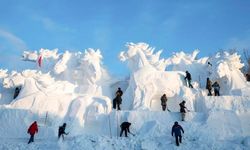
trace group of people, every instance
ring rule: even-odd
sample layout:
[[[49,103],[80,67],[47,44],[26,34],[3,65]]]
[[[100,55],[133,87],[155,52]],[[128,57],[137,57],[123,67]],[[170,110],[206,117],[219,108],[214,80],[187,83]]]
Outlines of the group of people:
[[[30,134],[30,138],[28,142],[29,145],[31,142],[34,142],[34,137],[37,132],[38,134],[38,128],[37,121],[34,121],[29,127],[27,133]],[[64,141],[64,135],[66,135],[70,134],[65,132],[66,127],[66,123],[62,123],[64,124],[61,126],[59,126],[58,131],[58,138],[59,140],[61,136],[62,137]]]
[[[172,136],[175,135],[176,143],[177,147],[182,141],[182,136],[181,132],[184,133],[184,131],[182,127],[177,123],[179,122],[175,122],[172,128]],[[122,98],[123,92],[120,87],[119,87],[115,94],[115,98],[113,100],[113,108],[119,110],[121,110]],[[214,89],[215,96],[220,96],[219,89],[220,91],[220,87],[217,81],[213,85],[209,78],[207,78],[207,81],[206,88],[208,91],[208,95],[211,96],[212,94],[212,86]],[[30,134],[30,138],[28,144],[32,142],[34,142],[34,136],[37,132],[38,134],[38,126],[36,121],[34,121],[30,126],[28,129],[28,133]],[[120,134],[120,138],[122,135],[124,131],[125,133],[125,137],[127,137],[129,132],[131,135],[135,135],[134,134],[130,132],[129,128],[131,125],[131,123],[129,122],[123,122],[120,126],[121,129]],[[186,107],[185,105],[186,101],[182,101],[179,105],[180,106],[181,120],[185,122],[185,118],[186,110],[189,111]],[[65,135],[69,134],[65,132],[66,127],[66,123],[63,123],[63,125],[59,127],[58,132],[58,138],[59,140],[61,136],[62,137],[64,141],[64,135]],[[161,103],[162,109],[164,112],[167,108],[168,111],[170,111],[167,107],[167,102],[168,98],[167,98],[166,94],[163,94],[161,98]],[[187,82],[187,86],[191,88],[193,88],[193,86],[191,83],[192,78],[190,73],[187,70],[186,73],[185,79]],[[14,97],[15,99],[20,91],[19,89],[18,89],[16,89]]]
[[[206,88],[208,91],[208,96],[212,96],[212,87],[214,90],[214,95],[216,96],[220,96],[220,86],[218,82],[216,81],[212,84],[211,80],[208,78],[207,77]],[[191,83],[192,79],[191,74],[187,71],[186,70],[186,75],[184,79],[187,81],[187,86],[191,88],[193,88],[193,85]],[[250,76],[249,77],[250,79]]]
[[[214,90],[214,95],[216,96],[220,96],[220,86],[218,82],[216,81],[212,84],[211,80],[208,78],[207,77],[206,88],[208,91],[208,96],[212,96],[212,87]]]
[[[186,107],[185,105],[186,101],[183,100],[179,105],[180,106],[181,120],[184,121],[185,119],[186,110],[189,111]],[[167,109],[170,113],[170,111],[167,107],[167,99],[168,101],[166,94],[163,94],[161,97],[161,102],[162,110],[165,111]]]

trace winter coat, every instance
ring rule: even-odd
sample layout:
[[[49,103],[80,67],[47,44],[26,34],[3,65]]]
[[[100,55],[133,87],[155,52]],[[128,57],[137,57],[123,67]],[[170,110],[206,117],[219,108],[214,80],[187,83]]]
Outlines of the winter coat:
[[[123,129],[128,129],[128,131],[131,124],[130,122],[124,122],[119,126]]]
[[[209,80],[207,80],[206,87],[206,89],[211,90],[212,88],[212,82]]]
[[[28,131],[27,132],[31,135],[35,135],[33,134],[38,133],[38,127],[36,122],[35,122],[33,123],[32,123],[28,129]]]
[[[192,80],[191,75],[188,71],[186,74],[186,75],[185,79],[190,80]]]
[[[116,91],[116,95],[118,95],[122,96],[123,95],[123,91],[119,89]]]
[[[122,99],[121,96],[117,95],[115,99],[115,100],[117,104],[121,104],[122,103]]]
[[[161,99],[161,105],[166,105],[167,99],[167,97],[166,96],[162,96]]]
[[[185,107],[186,108],[184,103],[181,103],[179,104],[180,108],[180,112],[182,113],[186,113]]]
[[[182,127],[178,124],[179,125],[173,125],[172,130],[172,137],[174,133],[175,135],[176,136],[181,136],[181,130],[184,134],[184,131]]]
[[[60,135],[61,134],[66,134],[65,131],[66,126],[60,126],[58,131]]]
[[[214,89],[215,90],[219,91],[220,89],[220,87],[218,83],[216,81],[212,86]]]

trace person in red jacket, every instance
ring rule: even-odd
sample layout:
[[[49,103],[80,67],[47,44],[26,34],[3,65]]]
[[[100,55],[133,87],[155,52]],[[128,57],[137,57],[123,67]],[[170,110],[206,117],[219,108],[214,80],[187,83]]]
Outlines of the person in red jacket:
[[[28,144],[32,142],[34,142],[34,137],[35,133],[38,133],[38,128],[37,123],[35,120],[30,126],[28,129],[27,133],[29,133],[31,135],[29,140]]]

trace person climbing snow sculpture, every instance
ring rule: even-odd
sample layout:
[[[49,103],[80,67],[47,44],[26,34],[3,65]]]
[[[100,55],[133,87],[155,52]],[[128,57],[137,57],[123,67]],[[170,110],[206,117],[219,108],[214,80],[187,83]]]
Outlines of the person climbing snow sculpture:
[[[121,137],[123,133],[124,130],[125,132],[125,137],[127,137],[127,132],[130,133],[129,126],[130,128],[131,124],[130,122],[123,122],[120,126],[121,129],[120,136]]]
[[[123,95],[123,92],[119,87],[117,91],[116,92],[116,96],[114,100],[113,98],[113,108],[116,109],[117,107],[117,110],[121,110],[120,106],[122,102],[122,100],[121,96]]]
[[[28,144],[32,142],[34,142],[34,137],[35,133],[38,133],[38,128],[37,123],[35,120],[30,126],[28,129],[27,133],[31,134],[30,135],[30,138]]]
[[[68,135],[69,134],[65,132],[66,127],[66,123],[63,123],[63,125],[59,127],[58,132],[58,139],[60,139],[61,135],[64,141],[64,134]]]
[[[164,95],[163,93],[163,97],[162,95],[161,100],[162,110],[165,111],[167,106],[167,100],[168,100],[165,93]],[[168,111],[170,110],[168,109],[167,109]]]
[[[191,83],[192,78],[190,73],[187,71],[186,70],[186,75],[185,79],[188,83],[188,85],[190,88],[194,88],[193,87]]]
[[[208,96],[212,96],[212,91],[211,93],[212,87],[212,83],[209,78],[207,78],[206,87],[206,88],[208,91]]]
[[[13,98],[14,99],[19,95],[21,87],[16,87],[15,90]]]
[[[185,121],[186,108],[187,110],[188,111],[189,111],[186,107],[185,105],[186,101],[182,101],[179,105],[180,106],[181,120],[184,121]]]
[[[179,146],[179,143],[182,143],[182,137],[181,130],[184,135],[184,131],[183,128],[179,125],[177,121],[176,121],[173,126],[172,129],[172,136],[175,135],[176,143],[177,146]]]
[[[214,92],[215,96],[220,96],[220,86],[217,81],[211,86],[214,88]]]

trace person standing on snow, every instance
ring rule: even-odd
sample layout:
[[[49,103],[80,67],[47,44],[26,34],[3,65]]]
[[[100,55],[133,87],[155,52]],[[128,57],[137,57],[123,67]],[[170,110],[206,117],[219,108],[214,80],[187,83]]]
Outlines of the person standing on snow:
[[[123,94],[123,92],[120,87],[119,87],[117,91],[116,92],[116,96],[114,100],[113,98],[113,107],[115,110],[117,106],[117,110],[121,110],[120,106],[122,102],[122,98],[121,97]]]
[[[178,105],[180,106],[180,110],[181,116],[182,121],[186,121],[185,120],[186,109],[189,111],[186,107],[185,104],[187,102],[183,101]]]
[[[165,93],[164,95],[163,93],[163,97],[162,95],[161,100],[162,110],[165,111],[167,106],[167,100],[168,100]]]
[[[220,96],[220,86],[217,81],[211,86],[214,88],[214,92],[215,96]]]
[[[176,121],[173,126],[172,129],[172,137],[174,133],[175,134],[176,144],[178,147],[180,142],[181,144],[182,142],[182,137],[181,130],[184,135],[184,131],[183,128],[179,125],[177,121]]]
[[[120,126],[121,129],[120,136],[121,137],[123,133],[124,130],[125,132],[125,137],[127,137],[127,132],[130,133],[129,126],[130,128],[131,123],[129,122],[123,122]]]
[[[120,95],[118,93],[115,98],[114,100],[113,98],[113,108],[116,109],[117,107],[117,110],[121,110],[120,106],[122,102],[122,99]]]
[[[118,95],[122,96],[123,94],[123,92],[119,86],[117,92],[116,90],[116,95]]]
[[[185,80],[187,80],[188,84],[189,87],[192,88],[193,88],[192,84],[191,83],[192,77],[191,79],[191,74],[187,71],[186,70],[186,75]]]
[[[58,139],[60,139],[61,135],[64,141],[64,134],[68,135],[68,133],[65,133],[66,123],[63,123],[63,125],[59,127],[58,132]]]
[[[35,133],[38,133],[38,128],[37,123],[35,120],[30,126],[28,129],[27,133],[31,134],[30,135],[30,138],[28,144],[32,142],[34,142],[34,137]]]
[[[212,83],[209,78],[207,78],[206,87],[206,88],[208,91],[208,96],[212,96],[212,91],[211,93],[212,87]]]

